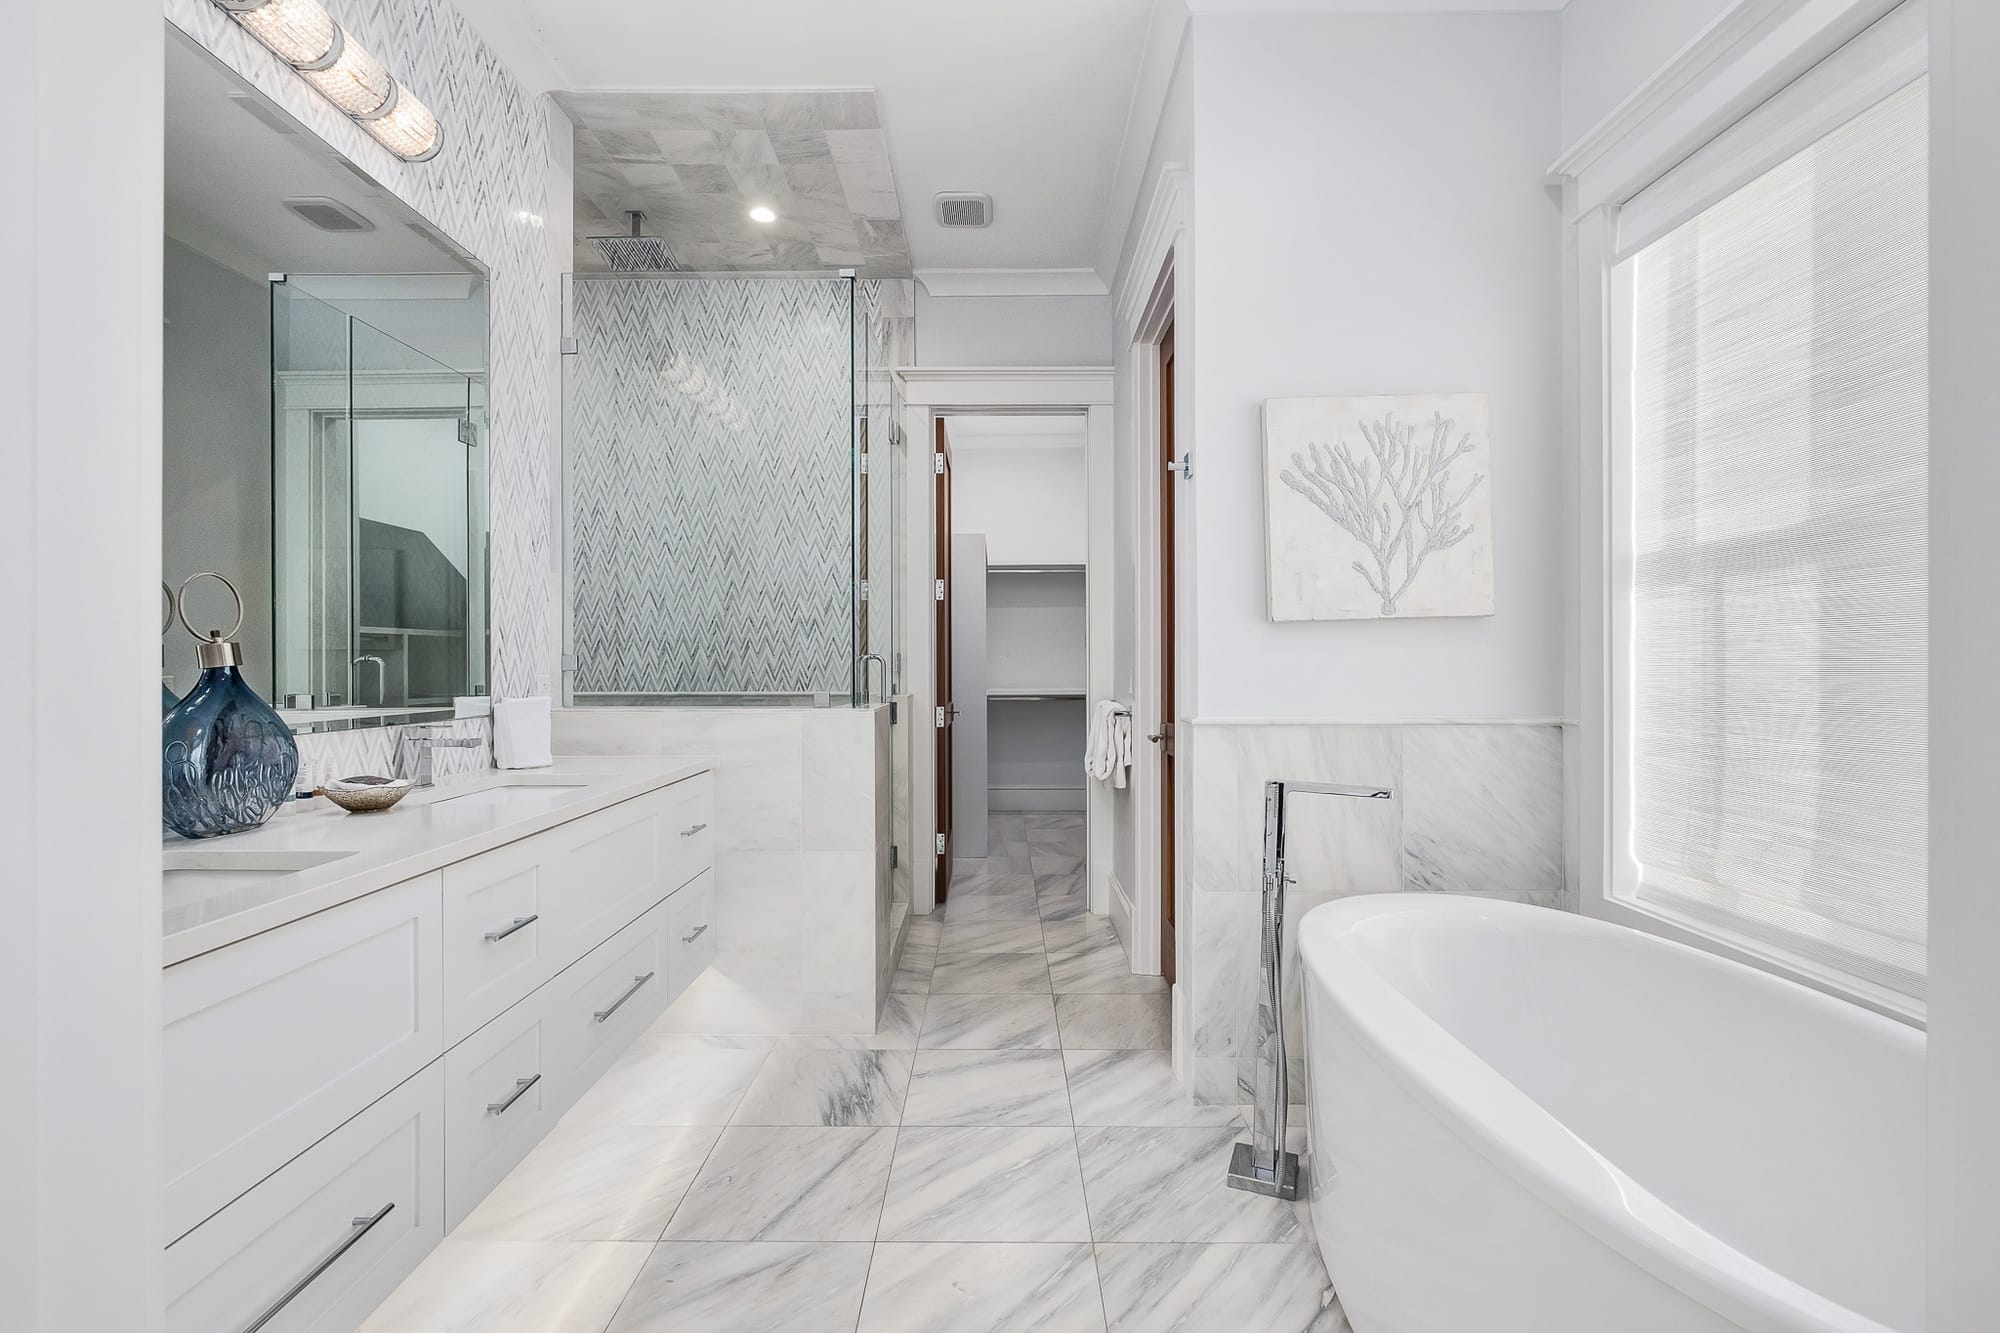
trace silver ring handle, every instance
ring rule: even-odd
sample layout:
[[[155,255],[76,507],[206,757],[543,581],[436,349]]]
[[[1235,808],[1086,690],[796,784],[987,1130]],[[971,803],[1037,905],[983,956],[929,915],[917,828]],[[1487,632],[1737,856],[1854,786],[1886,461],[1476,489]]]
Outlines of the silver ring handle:
[[[164,580],[160,584],[162,592],[165,609],[160,633],[163,637],[170,629],[174,621],[176,613],[176,605],[173,591]]]
[[[601,1023],[606,1021],[614,1014],[646,984],[657,974],[650,972],[635,978],[633,984],[608,1008],[594,1013],[594,1021]]]
[[[487,1104],[487,1111],[494,1115],[504,1114],[530,1090],[540,1082],[542,1076],[538,1073],[530,1078],[517,1080],[515,1090],[501,1102]]]
[[[231,639],[241,629],[245,615],[244,603],[238,588],[227,578],[216,571],[204,571],[189,576],[181,585],[175,600],[175,608],[183,628],[198,641],[205,641],[206,636],[197,631],[189,620],[185,608],[185,599],[190,585],[201,578],[214,578],[223,584],[229,591],[236,604],[237,613],[235,622],[227,632],[217,632],[221,639]]]
[[[264,1328],[310,1285],[342,1257],[393,1210],[396,1204],[392,1201],[370,1216],[352,1218],[350,1233],[305,1275],[296,1282],[254,1321],[242,1329],[240,1333],[255,1333]]]

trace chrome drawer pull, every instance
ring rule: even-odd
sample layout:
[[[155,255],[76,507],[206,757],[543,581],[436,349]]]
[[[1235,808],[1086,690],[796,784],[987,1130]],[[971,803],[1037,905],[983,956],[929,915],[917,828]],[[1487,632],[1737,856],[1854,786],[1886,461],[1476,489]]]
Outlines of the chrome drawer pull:
[[[680,837],[691,837],[705,830],[710,826],[705,822],[699,822],[687,829],[681,831]]]
[[[502,929],[485,932],[484,939],[489,942],[495,942],[506,939],[514,933],[537,921],[540,917],[536,914],[523,917],[514,918],[510,925]]]
[[[632,985],[608,1008],[594,1013],[594,1020],[601,1023],[607,1020],[647,983],[656,975],[653,971],[636,977]]]
[[[487,1108],[488,1112],[496,1115],[503,1114],[507,1111],[541,1080],[539,1073],[529,1078],[517,1080],[515,1090],[504,1101],[488,1104]]]
[[[339,1244],[281,1296],[253,1322],[243,1328],[241,1333],[255,1333],[264,1328],[312,1283],[342,1257],[392,1211],[395,1206],[392,1200],[370,1216],[352,1218],[352,1230]]]
[[[683,937],[683,942],[690,944],[699,938],[709,928],[707,923],[703,923],[697,926],[693,932]]]

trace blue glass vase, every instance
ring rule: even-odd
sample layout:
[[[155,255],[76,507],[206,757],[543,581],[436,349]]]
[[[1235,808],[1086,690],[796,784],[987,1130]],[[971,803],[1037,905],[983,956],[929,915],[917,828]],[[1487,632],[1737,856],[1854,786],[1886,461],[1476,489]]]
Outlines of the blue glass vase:
[[[291,796],[298,767],[298,750],[293,734],[281,717],[251,689],[241,674],[237,645],[214,634],[200,645],[202,673],[192,689],[163,718],[163,821],[170,830],[186,838],[203,838],[248,830],[263,825]]]
[[[162,681],[163,716],[168,713],[180,702],[169,683]]]

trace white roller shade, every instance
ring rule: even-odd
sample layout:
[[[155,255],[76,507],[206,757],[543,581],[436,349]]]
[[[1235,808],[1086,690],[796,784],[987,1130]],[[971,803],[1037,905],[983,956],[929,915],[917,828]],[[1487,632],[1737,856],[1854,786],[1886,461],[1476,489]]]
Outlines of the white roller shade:
[[[1630,313],[1619,419],[1622,476],[1614,516],[1614,698],[1615,892],[1827,974],[1921,1001],[1925,977],[1927,624],[1927,80],[1918,76],[1875,100],[1636,250],[1622,267]],[[1755,147],[1737,139],[1728,162],[1753,159]]]

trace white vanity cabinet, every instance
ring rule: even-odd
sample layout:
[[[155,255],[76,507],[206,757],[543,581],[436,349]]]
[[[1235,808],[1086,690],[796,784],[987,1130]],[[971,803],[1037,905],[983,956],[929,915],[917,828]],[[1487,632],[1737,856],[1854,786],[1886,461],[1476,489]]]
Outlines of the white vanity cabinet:
[[[163,976],[165,1147],[170,1329],[219,1333],[252,1327],[334,1333],[353,1328],[475,1206],[712,958],[711,778],[704,771],[535,831],[170,965]]]

